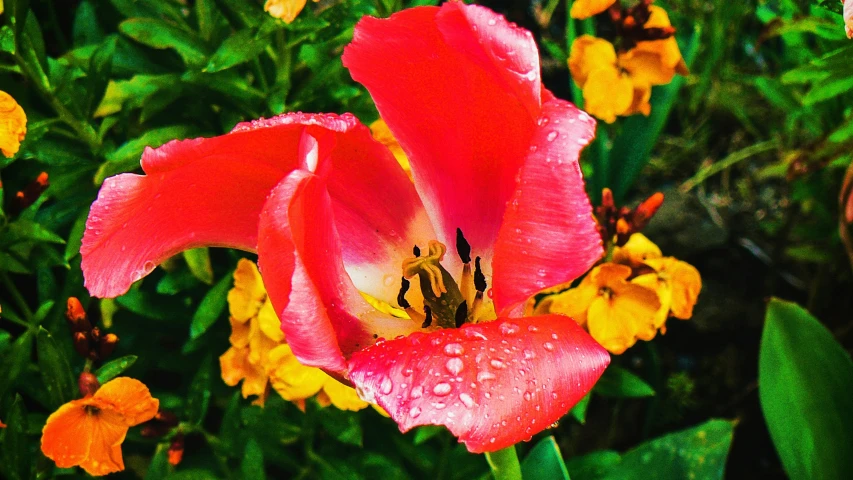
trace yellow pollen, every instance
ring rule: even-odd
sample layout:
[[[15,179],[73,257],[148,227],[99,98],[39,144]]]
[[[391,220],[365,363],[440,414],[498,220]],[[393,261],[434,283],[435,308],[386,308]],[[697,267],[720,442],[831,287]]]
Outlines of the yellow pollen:
[[[431,289],[435,297],[441,297],[442,294],[447,292],[446,286],[444,282],[442,272],[439,266],[443,258],[446,251],[446,246],[437,241],[433,240],[428,243],[428,254],[423,256],[409,258],[403,261],[403,276],[407,278],[411,278],[420,273],[424,274],[428,277]]]

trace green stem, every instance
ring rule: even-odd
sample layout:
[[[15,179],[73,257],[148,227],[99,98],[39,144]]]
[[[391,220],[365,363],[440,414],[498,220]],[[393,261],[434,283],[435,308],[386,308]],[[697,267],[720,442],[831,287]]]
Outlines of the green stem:
[[[495,452],[486,452],[485,455],[490,467],[495,480],[522,480],[520,464],[516,453],[515,446],[511,446]]]
[[[25,299],[17,288],[5,272],[0,272],[0,279],[7,288],[8,291],[12,297],[12,299],[16,304],[27,321],[31,321],[33,314],[32,310],[29,307]]]

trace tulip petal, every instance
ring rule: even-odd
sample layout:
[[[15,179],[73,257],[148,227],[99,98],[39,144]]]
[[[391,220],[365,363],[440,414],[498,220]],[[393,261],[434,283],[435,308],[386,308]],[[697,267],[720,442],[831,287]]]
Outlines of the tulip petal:
[[[356,25],[353,42],[344,50],[343,62],[355,80],[366,86],[379,111],[410,160],[415,183],[434,222],[439,241],[447,245],[454,245],[457,227],[461,229],[476,255],[489,259],[506,204],[514,190],[514,178],[524,158],[540,107],[541,84],[538,53],[532,34],[509,23],[501,16],[482,7],[448,1],[441,8],[427,7],[410,9],[393,15],[388,19],[365,18]],[[448,255],[450,263],[459,262],[455,255]],[[459,265],[445,265],[452,272]]]
[[[561,417],[590,390],[610,361],[608,353],[573,321],[563,315],[548,315],[476,324],[469,324],[457,329],[445,329],[427,334],[416,333],[404,338],[377,343],[351,357],[349,377],[363,399],[378,404],[386,410],[404,432],[416,426],[429,424],[444,425],[472,452],[496,451],[526,439],[546,428]]]
[[[171,142],[157,149],[146,149],[141,162],[146,175],[122,174],[106,180],[91,210],[81,249],[86,286],[93,296],[110,297],[125,293],[132,283],[146,275],[159,263],[182,250],[203,245],[232,247],[252,251],[257,249],[258,216],[271,189],[294,168],[316,170],[328,179],[338,217],[342,219],[340,229],[348,240],[344,254],[361,288],[377,298],[393,298],[398,287],[386,286],[374,277],[377,263],[397,274],[402,259],[388,252],[400,252],[400,244],[411,250],[412,236],[429,236],[431,231],[421,203],[409,180],[387,149],[373,140],[368,130],[351,115],[315,115],[295,113],[241,124],[230,133],[219,137]],[[425,226],[426,233],[411,230],[416,225]]]
[[[601,239],[596,229],[578,161],[581,149],[593,139],[595,123],[588,115],[569,103],[558,99],[550,99],[544,105],[537,129],[520,175],[516,192],[507,209],[497,242],[493,262],[493,298],[498,312],[506,311],[544,288],[571,281],[587,271],[603,254]]]
[[[376,310],[365,301],[344,268],[341,250],[341,241],[330,195],[322,178],[304,170],[297,170],[289,174],[270,194],[260,218],[259,264],[270,298],[282,323],[282,329],[294,354],[303,364],[342,374],[346,371],[345,359],[355,351],[375,343],[375,337],[405,335],[417,326],[409,319],[399,319]]]

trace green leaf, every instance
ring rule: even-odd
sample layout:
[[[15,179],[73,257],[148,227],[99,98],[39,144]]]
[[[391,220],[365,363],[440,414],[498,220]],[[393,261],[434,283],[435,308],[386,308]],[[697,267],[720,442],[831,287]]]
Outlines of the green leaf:
[[[4,372],[0,377],[0,399],[5,398],[6,393],[14,386],[18,378],[30,362],[31,358],[33,335],[32,331],[28,331],[19,336],[10,349],[8,349],[5,356],[0,363],[3,367]]]
[[[27,433],[28,429],[27,413],[23,399],[17,394],[14,401],[6,414],[5,422],[8,426],[3,430],[5,433],[2,445],[3,463],[3,469],[8,475],[11,480],[30,480],[32,463]]]
[[[811,4],[824,8],[840,15],[844,14],[843,13],[843,7],[841,2],[834,0],[811,0]]]
[[[6,226],[6,230],[0,240],[0,245],[9,245],[20,242],[27,241],[46,242],[50,243],[65,244],[65,240],[60,236],[43,227],[42,225],[28,220],[19,219]]]
[[[415,431],[413,442],[414,445],[420,445],[439,434],[440,434],[447,429],[443,426],[431,425],[419,426]]]
[[[525,480],[570,480],[569,474],[557,444],[553,436],[548,436],[537,443],[526,456],[521,465],[522,471],[522,478]]]
[[[108,84],[112,68],[112,61],[116,49],[117,39],[115,36],[111,36],[97,49],[90,59],[87,75],[87,103],[86,112],[90,115],[95,112],[104,97]]]
[[[254,438],[250,438],[246,444],[241,465],[241,470],[242,478],[246,480],[264,480],[266,476],[264,468],[264,463],[263,452],[259,444]]]
[[[853,469],[853,456],[849,453],[853,440],[853,365],[851,357],[824,326],[804,309],[793,303],[773,298],[769,303],[759,354],[758,390],[760,403],[772,438],[787,473],[793,480],[819,478],[846,478]]]
[[[264,49],[270,45],[271,41],[270,35],[257,32],[255,29],[247,29],[236,33],[225,40],[211,57],[204,69],[207,72],[217,72],[250,61],[259,55]]]
[[[594,388],[595,393],[609,397],[634,398],[655,396],[655,392],[647,383],[629,371],[619,367],[609,367],[604,373],[596,384]]]
[[[190,270],[194,276],[207,285],[211,285],[213,282],[213,271],[209,254],[209,249],[206,247],[184,250],[183,256]]]
[[[168,451],[171,446],[167,443],[159,443],[157,446],[150,463],[145,474],[144,480],[162,480],[167,478],[172,468],[168,461]]]
[[[838,77],[833,76],[817,82],[811,88],[802,99],[803,104],[807,106],[839,96],[850,91],[853,87],[853,77],[844,75],[846,76]]]
[[[190,338],[194,340],[198,338],[208,330],[222,314],[227,304],[227,293],[231,286],[233,275],[229,273],[222,278],[214,287],[210,289],[200,303],[198,308],[193,316],[190,327]]]
[[[655,479],[668,480],[698,479],[711,480],[722,479],[729,450],[733,436],[734,423],[726,420],[713,419],[701,425],[657,438],[644,443],[622,455],[620,460],[618,453],[606,451],[574,458],[566,463],[573,480],[647,480],[652,472]]]
[[[54,339],[46,329],[39,328],[37,339],[37,345],[38,365],[42,380],[47,391],[47,398],[53,408],[57,408],[63,404],[73,399],[76,385],[71,368],[65,353],[59,347]]]
[[[99,368],[94,373],[101,385],[120,375],[134,364],[138,357],[134,355],[128,355],[110,361],[105,363]]]
[[[355,412],[340,410],[334,407],[327,407],[318,412],[317,415],[323,428],[337,440],[342,443],[362,447],[363,435],[363,431],[360,422],[360,415]]]
[[[203,420],[207,412],[210,402],[213,373],[212,361],[211,357],[206,357],[199,368],[190,385],[188,395],[185,411],[185,415],[188,421],[195,425],[199,425]]]
[[[84,210],[80,214],[71,228],[63,257],[66,262],[78,255],[82,244],[82,238],[85,231],[86,222],[88,217],[88,211]]]
[[[585,424],[586,414],[591,397],[589,393],[583,397],[570,411],[571,416],[577,420],[581,424]]]
[[[193,34],[166,21],[154,18],[132,18],[119,23],[119,30],[126,35],[143,44],[156,49],[174,49],[181,57],[187,66],[196,67],[204,64],[207,54],[206,49],[202,41]]]

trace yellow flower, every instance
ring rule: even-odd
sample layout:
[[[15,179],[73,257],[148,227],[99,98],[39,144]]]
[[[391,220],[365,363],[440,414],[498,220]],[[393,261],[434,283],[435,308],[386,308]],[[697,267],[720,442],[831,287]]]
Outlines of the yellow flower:
[[[26,114],[18,103],[6,92],[0,91],[0,151],[5,157],[10,158],[18,152],[21,143],[25,137],[27,131],[26,126],[27,121]]]
[[[66,403],[48,417],[42,432],[41,447],[43,453],[61,468],[82,467],[89,475],[98,476],[124,470],[121,447],[129,428],[151,419],[158,411],[159,401],[153,398],[146,386],[137,380],[120,376],[104,384],[93,395]]]
[[[400,165],[410,178],[412,178],[411,168],[407,156],[385,122],[381,118],[373,122],[369,127],[374,139],[388,148],[394,156]]]
[[[306,5],[306,0],[266,0],[264,8],[271,16],[278,18],[289,24],[293,22]],[[316,4],[319,0],[313,0]]]
[[[570,12],[571,18],[581,19],[585,19],[605,11],[617,1],[615,0],[575,0],[572,4]]]
[[[612,263],[605,263],[593,269],[581,282],[577,287],[551,297],[545,300],[549,312],[565,314],[571,317],[579,324],[586,327],[592,337],[605,348],[615,354],[621,354],[639,339],[650,340],[657,333],[654,324],[655,316],[660,307],[660,302],[654,290],[627,281],[632,272],[631,267]]]
[[[641,233],[633,233],[623,247],[615,247],[613,251],[613,262],[630,266],[636,268],[646,263],[646,259],[654,259],[662,257],[662,253],[659,247]]]
[[[640,275],[633,279],[632,283],[652,289],[657,293],[661,305],[655,317],[655,326],[665,332],[665,322],[669,315],[684,320],[691,318],[693,309],[697,301],[701,286],[701,277],[697,269],[689,264],[672,257],[650,258],[644,262],[655,271],[651,273]]]
[[[229,339],[232,346],[219,358],[223,381],[230,386],[235,386],[242,381],[242,397],[257,396],[255,403],[263,405],[271,386],[282,398],[302,406],[305,400],[319,393],[318,402],[324,406],[330,404],[345,410],[359,410],[369,405],[358,397],[355,390],[342,384],[319,369],[300,364],[287,344],[280,328],[280,322],[269,300],[261,277],[256,265],[249,260],[241,259],[234,274],[234,287],[228,293],[228,300],[232,333]]]
[[[626,116],[640,113],[648,116],[651,110],[650,99],[652,86],[669,84],[676,73],[684,75],[689,73],[674,37],[658,40],[637,42],[635,47],[625,52],[616,52],[614,45],[606,40],[589,35],[582,35],[573,42],[568,62],[573,79],[582,90],[586,111],[608,123],[613,123],[617,116]],[[667,12],[660,7],[649,6],[650,16],[644,28],[662,28],[671,27]]]

